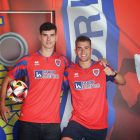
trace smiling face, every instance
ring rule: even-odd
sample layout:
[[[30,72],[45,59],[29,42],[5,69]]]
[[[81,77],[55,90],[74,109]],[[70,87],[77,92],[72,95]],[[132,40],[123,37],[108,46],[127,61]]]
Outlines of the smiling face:
[[[45,31],[43,30],[41,34],[40,33],[39,38],[42,44],[42,48],[49,49],[54,49],[55,42],[57,41],[57,36],[55,32],[55,30],[49,30]]]
[[[90,62],[91,60],[91,56],[93,49],[92,49],[89,41],[79,41],[78,43],[77,41],[75,52],[78,58],[78,61],[79,63],[84,62]]]

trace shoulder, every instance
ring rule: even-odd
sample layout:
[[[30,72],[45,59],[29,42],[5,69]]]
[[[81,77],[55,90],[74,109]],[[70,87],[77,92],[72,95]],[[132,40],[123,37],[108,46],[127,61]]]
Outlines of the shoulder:
[[[65,55],[61,54],[58,55],[64,60],[69,60]]]
[[[61,58],[67,60],[65,59],[69,60],[68,59],[65,55],[54,52],[55,55]]]
[[[35,56],[39,54],[36,52],[32,52],[34,53],[31,53],[27,55],[26,55],[19,59],[27,60],[32,57],[37,57]]]
[[[28,62],[30,58],[37,54],[37,52],[33,53],[32,53],[24,56],[19,59],[19,60],[15,63],[19,65],[22,64],[27,65]]]
[[[62,60],[65,64],[65,65],[72,65],[73,63],[70,59],[65,56],[65,55],[54,52],[55,55],[59,57],[58,58]],[[67,67],[68,66],[66,66],[66,67]]]
[[[99,61],[94,61],[94,65],[101,65]]]
[[[74,69],[76,69],[77,65],[78,64],[71,64],[73,65],[69,65],[65,70],[66,71],[70,71]]]
[[[100,61],[94,61],[93,65],[91,66],[96,66],[96,67],[104,69],[104,67],[101,63],[100,65]]]
[[[69,74],[75,73],[76,69],[77,71],[78,65],[77,64],[74,64],[70,65],[65,69],[64,74],[65,77],[68,77]]]

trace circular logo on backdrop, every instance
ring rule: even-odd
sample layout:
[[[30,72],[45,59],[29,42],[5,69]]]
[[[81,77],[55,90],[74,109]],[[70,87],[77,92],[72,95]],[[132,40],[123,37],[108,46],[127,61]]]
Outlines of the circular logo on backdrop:
[[[2,34],[0,37],[0,63],[5,66],[11,67],[14,66],[14,65],[20,58],[28,53],[28,46],[24,38],[20,35],[16,33],[12,32],[7,32],[9,33]]]

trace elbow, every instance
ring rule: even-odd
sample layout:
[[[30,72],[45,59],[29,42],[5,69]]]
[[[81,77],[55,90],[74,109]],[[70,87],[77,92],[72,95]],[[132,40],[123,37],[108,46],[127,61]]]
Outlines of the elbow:
[[[126,79],[124,83],[123,85],[126,85]]]
[[[122,85],[126,85],[126,80],[125,79],[119,84]]]
[[[116,81],[118,84],[122,85],[126,85],[126,81],[124,77],[120,74],[117,74]]]

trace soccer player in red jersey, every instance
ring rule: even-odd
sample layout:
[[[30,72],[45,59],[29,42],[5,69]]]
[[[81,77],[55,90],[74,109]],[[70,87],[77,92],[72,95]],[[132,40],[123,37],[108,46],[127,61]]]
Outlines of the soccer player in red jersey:
[[[8,83],[13,80],[21,77],[26,75],[27,79],[28,90],[28,94],[22,105],[19,120],[18,134],[17,139],[20,140],[61,140],[60,119],[59,113],[60,107],[60,100],[61,86],[63,79],[63,75],[65,68],[72,64],[72,62],[64,56],[54,52],[54,46],[57,39],[57,33],[56,35],[57,30],[56,26],[52,23],[46,22],[40,26],[40,32],[39,39],[41,42],[41,49],[36,52],[27,55],[21,58],[9,72],[2,82],[1,90],[0,107],[0,114],[3,120],[7,122],[8,120],[6,116],[6,111],[11,115],[9,109],[5,106],[5,102],[6,90]]]
[[[124,85],[126,82],[123,76],[120,74],[114,71],[110,66],[102,65],[98,62],[94,61],[91,59],[91,55],[93,50],[91,47],[91,41],[88,37],[84,36],[79,36],[76,40],[76,47],[75,52],[78,58],[78,64],[74,64],[66,68],[64,75],[64,86],[70,86],[71,91],[72,95],[72,102],[73,108],[72,115],[68,124],[62,135],[62,140],[81,140],[84,138],[87,140],[105,140],[107,132],[107,126],[108,128],[107,120],[108,108],[106,94],[106,81],[110,81],[119,84]]]

